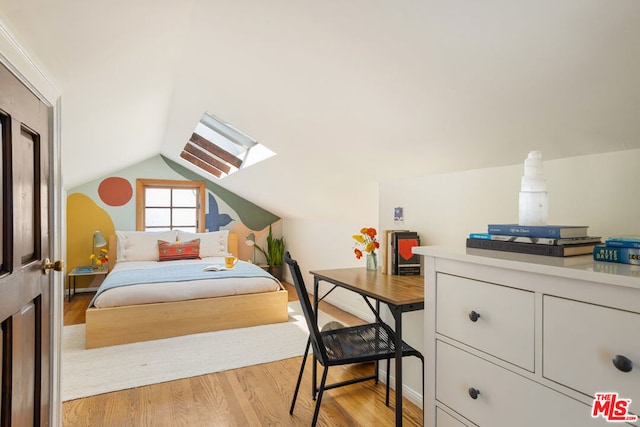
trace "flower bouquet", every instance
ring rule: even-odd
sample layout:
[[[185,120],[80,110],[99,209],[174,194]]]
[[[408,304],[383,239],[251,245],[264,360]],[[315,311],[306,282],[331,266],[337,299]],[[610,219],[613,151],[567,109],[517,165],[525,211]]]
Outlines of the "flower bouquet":
[[[99,270],[104,270],[106,267],[108,262],[109,256],[107,255],[108,251],[106,248],[101,248],[98,254],[90,254],[91,265],[95,268]]]
[[[367,253],[367,269],[373,270],[377,270],[377,257],[376,250],[380,247],[377,237],[377,232],[375,228],[369,227],[365,227],[360,230],[360,233],[352,236],[356,242],[354,250],[354,253],[357,259],[361,259],[363,255],[363,251]]]

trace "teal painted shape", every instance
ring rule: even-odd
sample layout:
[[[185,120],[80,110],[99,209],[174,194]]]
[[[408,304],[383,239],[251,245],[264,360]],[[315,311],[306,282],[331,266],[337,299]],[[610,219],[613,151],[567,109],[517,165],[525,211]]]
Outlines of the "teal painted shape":
[[[164,162],[174,171],[189,180],[200,181],[204,181],[207,189],[228,204],[238,215],[240,220],[244,225],[253,230],[261,230],[280,219],[281,218],[230,191],[206,179],[192,171],[161,155]]]

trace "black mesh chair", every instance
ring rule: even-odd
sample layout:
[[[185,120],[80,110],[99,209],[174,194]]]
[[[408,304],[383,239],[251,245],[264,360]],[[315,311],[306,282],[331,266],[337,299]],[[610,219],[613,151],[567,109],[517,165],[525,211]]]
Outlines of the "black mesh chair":
[[[388,405],[389,389],[389,360],[395,357],[395,336],[393,330],[387,325],[381,322],[324,331],[318,329],[316,314],[313,310],[298,264],[287,251],[284,259],[290,269],[298,296],[310,333],[307,343],[289,413],[293,413],[310,345],[312,345],[315,358],[324,368],[319,388],[313,383],[314,395],[318,392],[313,419],[312,426],[316,425],[323,394],[325,390],[352,384],[363,381],[378,379],[377,372],[373,375],[327,385],[327,379],[328,367],[351,364],[387,360],[386,404]],[[422,354],[407,344],[403,342],[402,356],[414,356],[420,358],[422,362],[422,369],[424,374],[424,361]],[[423,394],[424,392],[424,375],[423,376]]]

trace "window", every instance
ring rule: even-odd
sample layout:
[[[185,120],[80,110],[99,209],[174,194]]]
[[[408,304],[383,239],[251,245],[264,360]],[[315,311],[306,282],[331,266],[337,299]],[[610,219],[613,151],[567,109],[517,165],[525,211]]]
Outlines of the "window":
[[[185,160],[195,166],[221,179],[230,174],[275,155],[275,153],[249,136],[223,121],[206,112],[200,120],[180,155]]]
[[[140,231],[163,231],[177,229],[189,232],[204,232],[205,198],[205,183],[200,181],[182,181],[138,179],[137,184],[136,215],[136,228]]]

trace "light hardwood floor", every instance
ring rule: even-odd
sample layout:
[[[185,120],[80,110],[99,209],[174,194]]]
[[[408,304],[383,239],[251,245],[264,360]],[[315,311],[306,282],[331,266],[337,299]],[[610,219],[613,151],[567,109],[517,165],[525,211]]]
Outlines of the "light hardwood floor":
[[[289,408],[302,357],[296,357],[275,362],[201,376],[146,386],[69,401],[63,403],[63,426],[133,426],[308,426],[311,422],[315,402],[311,397],[311,367],[309,358],[293,416],[289,415]],[[391,393],[389,408],[384,403],[385,387],[383,383],[375,384],[370,381],[327,391],[324,395],[318,422],[318,426],[393,426],[395,422],[393,389]],[[84,312],[93,294],[78,294],[69,302],[65,301],[64,325],[84,323]],[[346,368],[336,367],[330,369],[328,382],[340,381],[371,372],[373,364],[358,364]],[[421,426],[423,422],[422,410],[404,398],[404,426]],[[361,320],[326,303],[322,303],[321,309],[347,325],[359,324]],[[296,300],[294,289],[288,284],[289,300]]]

